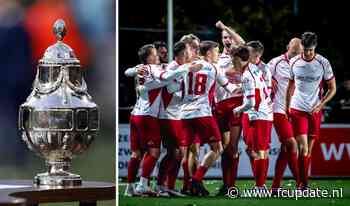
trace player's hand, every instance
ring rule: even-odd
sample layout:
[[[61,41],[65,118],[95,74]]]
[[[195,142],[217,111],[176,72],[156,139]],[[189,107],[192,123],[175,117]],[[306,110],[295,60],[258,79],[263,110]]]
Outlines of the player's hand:
[[[215,25],[216,27],[222,30],[224,30],[226,26],[219,20]]]
[[[237,109],[233,109],[233,113],[234,117],[239,117],[240,113]]]
[[[147,92],[147,91],[146,87],[142,85],[138,85],[136,88],[136,92],[140,94],[145,93],[143,92]]]
[[[200,70],[201,68],[202,70],[203,65],[201,64],[193,64],[189,66],[189,71],[191,72],[195,72]]]
[[[148,75],[148,71],[146,66],[142,65],[143,66],[137,67],[137,74],[140,76],[147,76]]]
[[[314,113],[318,113],[319,112],[323,109],[324,105],[323,103],[319,103],[319,104],[315,106],[312,110],[312,115]]]
[[[233,93],[236,94],[241,94],[243,92],[242,88],[242,84],[240,83],[238,84],[234,84],[237,86]]]

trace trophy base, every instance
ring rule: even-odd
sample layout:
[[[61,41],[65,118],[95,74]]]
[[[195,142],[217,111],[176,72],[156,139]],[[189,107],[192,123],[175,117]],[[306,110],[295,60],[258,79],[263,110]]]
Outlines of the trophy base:
[[[40,173],[42,174],[37,174],[34,179],[34,185],[39,186],[79,186],[82,184],[82,180],[80,176],[79,175],[68,173],[70,174],[64,175],[57,175],[46,173]]]

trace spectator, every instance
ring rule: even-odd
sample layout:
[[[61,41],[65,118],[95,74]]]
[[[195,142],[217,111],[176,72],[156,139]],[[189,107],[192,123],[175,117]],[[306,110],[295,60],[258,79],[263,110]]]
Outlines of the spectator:
[[[168,63],[168,52],[166,43],[162,41],[157,41],[153,43],[154,45],[157,50],[157,51],[160,61],[161,64],[166,63]]]

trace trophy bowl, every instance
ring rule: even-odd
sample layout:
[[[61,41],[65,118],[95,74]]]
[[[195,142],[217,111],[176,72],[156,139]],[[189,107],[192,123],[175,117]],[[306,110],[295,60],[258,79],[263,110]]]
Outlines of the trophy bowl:
[[[55,44],[47,48],[43,57],[38,63],[36,76],[33,84],[33,88],[31,93],[24,103],[19,107],[19,119],[18,124],[23,140],[27,145],[29,149],[33,151],[45,160],[48,170],[47,172],[35,175],[34,184],[40,186],[44,185],[49,186],[72,186],[81,185],[82,181],[80,176],[69,172],[71,166],[71,162],[73,157],[84,152],[89,146],[97,135],[100,125],[99,109],[87,92],[87,86],[83,76],[83,71],[78,60],[70,47],[62,42],[66,32],[66,27],[64,21],[59,19],[54,24],[53,30],[57,40]]]

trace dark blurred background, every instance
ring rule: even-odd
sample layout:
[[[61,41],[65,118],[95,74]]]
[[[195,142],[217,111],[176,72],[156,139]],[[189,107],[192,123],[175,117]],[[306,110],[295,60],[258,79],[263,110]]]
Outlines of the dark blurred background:
[[[1,71],[0,80],[0,179],[32,179],[36,174],[45,170],[44,161],[29,150],[21,140],[17,127],[18,107],[29,96],[36,71],[37,62],[43,55],[47,47],[55,43],[55,39],[52,33],[52,26],[56,19],[61,18],[66,22],[68,32],[64,42],[72,47],[85,70],[85,76],[90,94],[101,109],[101,132],[87,152],[73,160],[73,171],[80,174],[84,180],[90,180],[114,182],[115,178],[115,70],[115,30],[116,16],[115,1],[110,0],[0,0],[0,67]]]
[[[262,59],[266,62],[285,52],[286,46],[291,38],[300,36],[304,31],[313,31],[318,35],[319,41],[317,52],[329,59],[335,73],[338,87],[338,93],[331,103],[325,108],[323,121],[327,123],[350,123],[350,76],[345,58],[346,52],[345,47],[348,34],[346,27],[346,17],[347,7],[345,1],[332,2],[328,1],[304,0],[216,0],[200,1],[174,0],[174,42],[178,41],[183,34],[193,33],[203,40],[213,40],[221,43],[221,33],[215,26],[216,21],[221,20],[227,25],[233,27],[246,41],[253,40],[259,40],[265,45],[265,52]],[[119,0],[119,105],[120,123],[127,123],[130,109],[135,104],[135,94],[132,78],[127,78],[123,75],[124,70],[139,63],[137,53],[138,48],[145,44],[160,40],[167,42],[167,1],[163,0],[140,1],[136,2],[124,0]]]

